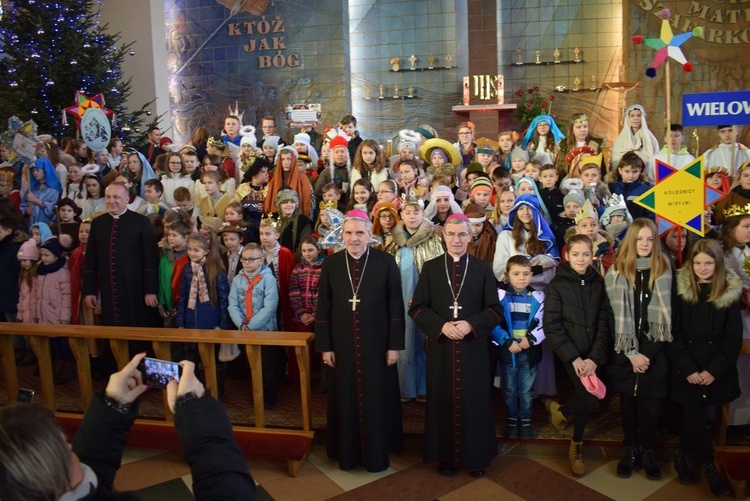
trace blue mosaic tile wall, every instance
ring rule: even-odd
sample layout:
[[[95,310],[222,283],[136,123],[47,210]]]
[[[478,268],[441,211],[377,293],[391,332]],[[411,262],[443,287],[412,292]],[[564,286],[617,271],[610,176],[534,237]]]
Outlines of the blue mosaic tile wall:
[[[323,107],[323,123],[332,123],[339,119],[341,110],[350,108],[349,28],[346,4],[343,0],[316,0],[312,2],[301,0],[248,0],[241,11],[233,14],[228,7],[238,3],[233,0],[165,0],[170,97],[170,106],[177,142],[187,141],[198,126],[205,125],[218,134],[229,106],[235,107],[235,100],[244,114],[244,124],[259,126],[261,117],[269,114],[277,117],[277,122],[283,118],[285,105],[297,103],[321,103]]]

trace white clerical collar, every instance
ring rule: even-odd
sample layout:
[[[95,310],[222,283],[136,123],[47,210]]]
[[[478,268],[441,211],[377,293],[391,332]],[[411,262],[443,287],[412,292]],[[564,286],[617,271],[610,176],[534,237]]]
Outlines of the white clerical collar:
[[[126,209],[121,213],[117,215],[113,215],[111,216],[115,219],[120,219],[118,218],[124,214],[124,213],[128,211],[127,206]]]
[[[359,259],[367,252],[367,248],[364,249],[360,254],[356,256],[347,250],[347,252],[354,260],[358,260]]]
[[[453,255],[452,253],[448,252],[448,255],[450,255],[454,262],[459,262],[463,256],[463,254],[459,256],[458,257]]]

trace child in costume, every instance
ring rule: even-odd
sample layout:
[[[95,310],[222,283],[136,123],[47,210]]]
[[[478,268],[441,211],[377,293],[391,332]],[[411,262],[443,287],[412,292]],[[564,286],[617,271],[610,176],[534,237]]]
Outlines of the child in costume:
[[[542,165],[550,163],[555,164],[559,150],[558,143],[566,137],[559,129],[553,118],[548,115],[539,115],[533,119],[524,137],[522,148],[528,151],[531,158],[539,161]]]
[[[598,215],[589,201],[586,200],[581,210],[575,217],[576,226],[567,231],[566,242],[572,235],[579,234],[583,234],[589,237],[593,244],[594,254],[592,262],[592,267],[597,270],[600,274],[604,275],[614,261],[614,250],[612,246],[612,237],[600,228]],[[563,263],[566,250],[564,246],[561,252],[563,256]]]
[[[61,194],[62,190],[54,168],[48,159],[44,158],[39,158],[34,163],[30,170],[29,190],[25,195],[22,200],[20,209],[22,213],[28,216],[28,220],[30,224],[39,223],[39,222],[49,224],[56,220],[55,208]]]
[[[726,169],[731,180],[739,174],[738,169],[740,166],[750,161],[750,150],[744,145],[736,141],[736,127],[729,125],[718,125],[717,132],[720,140],[719,144],[714,147],[707,150],[704,154],[704,169],[719,168]]]
[[[625,111],[624,115],[622,131],[615,141],[612,149],[611,156],[610,165],[612,169],[617,169],[621,158],[628,152],[632,152],[638,155],[646,166],[659,151],[659,144],[656,138],[648,127],[645,110],[642,105],[637,104],[628,107]]]
[[[391,245],[382,249],[393,255],[400,270],[402,291],[406,309],[415,289],[424,262],[444,254],[443,238],[424,216],[424,201],[413,196],[405,199],[401,211],[402,221],[397,224],[393,231],[393,240]],[[420,401],[426,401],[426,354],[423,344],[422,334],[409,316],[406,320],[406,348],[399,358],[398,365],[399,380],[402,402],[412,401],[416,398]]]

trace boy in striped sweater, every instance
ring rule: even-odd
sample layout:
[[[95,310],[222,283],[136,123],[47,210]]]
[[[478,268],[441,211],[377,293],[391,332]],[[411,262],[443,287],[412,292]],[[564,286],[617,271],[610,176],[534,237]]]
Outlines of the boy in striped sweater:
[[[499,299],[504,311],[504,320],[491,333],[492,342],[497,345],[502,369],[502,384],[508,416],[506,434],[507,438],[518,438],[520,429],[520,438],[527,439],[533,438],[533,430],[531,422],[531,413],[537,367],[542,357],[541,343],[545,338],[542,325],[544,294],[529,287],[532,276],[531,263],[527,257],[517,254],[508,260],[506,267],[504,288],[498,290]]]

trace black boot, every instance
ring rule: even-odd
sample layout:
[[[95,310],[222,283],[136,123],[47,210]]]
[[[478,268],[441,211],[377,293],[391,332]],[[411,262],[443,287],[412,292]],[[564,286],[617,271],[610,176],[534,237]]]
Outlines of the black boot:
[[[678,449],[674,461],[674,467],[678,476],[679,482],[686,485],[691,485],[695,483],[695,477],[692,470],[692,466],[688,455],[685,451]]]
[[[639,455],[637,447],[626,447],[622,457],[617,466],[617,475],[622,478],[630,478],[638,460]]]
[[[519,423],[520,421],[520,439],[533,439],[533,432],[532,423],[530,418],[520,418]]]
[[[731,493],[731,489],[718,470],[713,462],[709,463],[704,463],[702,467],[705,477],[709,485],[711,491],[715,497],[723,497],[728,495]]]
[[[508,417],[507,420],[506,434],[506,438],[511,439],[518,439],[518,418],[514,417]]]
[[[647,477],[652,480],[657,480],[661,479],[662,474],[659,466],[655,459],[654,455],[653,450],[649,448],[650,449],[643,449],[641,452],[641,465]]]

